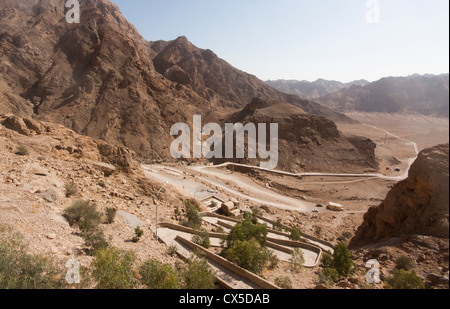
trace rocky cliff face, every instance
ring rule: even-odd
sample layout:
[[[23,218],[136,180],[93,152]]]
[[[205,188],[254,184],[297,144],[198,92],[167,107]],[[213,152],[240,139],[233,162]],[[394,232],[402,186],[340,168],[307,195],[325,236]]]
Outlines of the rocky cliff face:
[[[439,237],[449,239],[449,144],[438,146],[422,151],[410,171],[408,179],[399,183],[390,191],[385,200],[380,206],[371,208],[364,218],[364,222],[358,230],[352,242],[355,246],[379,241],[407,234],[414,234]]]

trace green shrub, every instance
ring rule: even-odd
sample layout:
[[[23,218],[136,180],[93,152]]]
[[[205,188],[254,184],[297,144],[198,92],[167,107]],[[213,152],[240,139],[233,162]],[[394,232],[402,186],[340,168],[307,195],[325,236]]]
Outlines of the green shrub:
[[[304,255],[302,250],[298,248],[295,248],[293,251],[290,261],[292,264],[293,269],[295,272],[299,272],[302,268],[305,262]]]
[[[316,226],[314,232],[315,236],[317,237],[321,237],[322,233],[322,227],[318,226]]]
[[[262,246],[254,237],[249,240],[240,241],[240,240],[234,241],[232,247],[226,250],[225,254],[226,258],[235,263],[239,266],[256,274],[261,274],[269,260],[270,255],[268,249]]]
[[[324,268],[334,268],[334,265],[333,258],[330,254],[326,253],[323,253],[322,256],[321,263],[321,267]]]
[[[193,235],[192,238],[192,242],[193,242],[198,245],[204,247],[202,248],[208,249],[212,246],[211,245],[209,234],[207,230],[205,229],[201,229],[201,230],[196,233],[198,234]]]
[[[277,268],[279,264],[280,260],[276,254],[270,251],[269,252],[269,264],[268,268],[271,270],[273,270]]]
[[[265,224],[253,223],[251,217],[246,217],[244,221],[236,224],[231,230],[229,234],[226,238],[226,248],[228,249],[234,246],[235,241],[247,241],[253,238],[259,242],[261,246],[265,246],[268,231],[267,230],[267,225]]]
[[[14,232],[12,228],[4,225],[0,225],[0,289],[60,289],[65,287],[65,282],[63,277],[64,269],[56,264],[48,258],[38,255],[28,253],[28,248],[23,244],[22,235]]]
[[[135,235],[132,240],[135,244],[136,243],[141,239],[144,234],[144,232],[141,228],[140,226],[137,226],[134,231],[135,231]]]
[[[178,249],[176,245],[172,245],[170,246],[169,246],[168,250],[168,254],[171,256],[175,256],[177,253]]]
[[[27,147],[23,145],[17,145],[16,148],[15,153],[16,155],[25,156],[29,155],[29,151]]]
[[[282,289],[292,289],[292,282],[289,277],[285,276],[283,277],[277,277],[274,282],[275,284],[276,285]]]
[[[141,281],[147,288],[152,289],[179,289],[180,287],[178,280],[177,274],[171,265],[167,264],[163,264],[157,261],[153,260],[149,260],[142,265],[139,269],[139,273],[141,277]]]
[[[96,252],[94,261],[92,263],[93,270],[92,274],[97,283],[96,289],[131,289],[135,287],[137,282],[134,276],[134,269],[135,257],[134,253],[126,251],[114,247],[110,247],[105,249],[101,249]]]
[[[335,268],[324,268],[319,271],[319,283],[327,286],[331,286],[338,282],[339,280],[339,275]]]
[[[413,270],[416,266],[414,261],[409,257],[405,255],[403,255],[401,256],[395,260],[395,268],[399,270],[400,269],[402,269],[408,271]]]
[[[322,255],[321,267],[326,270],[326,275],[331,275],[333,282],[337,282],[338,279],[334,280],[335,278],[335,274],[337,274],[338,278],[346,278],[348,277],[356,272],[356,265],[354,262],[349,250],[344,242],[340,242],[339,244],[334,247],[334,252],[332,256],[326,253]]]
[[[214,289],[216,280],[215,275],[213,271],[205,259],[203,259],[196,257],[191,257],[188,262],[187,266],[184,267],[179,270],[181,278],[183,279],[184,284],[183,289]]]
[[[342,233],[342,237],[346,238],[344,239],[348,239],[352,238],[353,234],[350,232],[346,231]]]
[[[66,197],[70,197],[76,195],[78,192],[78,185],[73,182],[66,182],[65,185]]]
[[[69,207],[64,210],[63,215],[64,217],[72,227],[76,226],[82,231],[87,231],[96,229],[100,223],[101,215],[96,209],[96,204],[88,201],[76,200]]]
[[[201,227],[202,221],[202,220],[199,215],[200,208],[198,204],[194,202],[187,200],[186,202],[185,200],[186,220],[181,224],[183,225],[190,228],[197,229]]]
[[[98,228],[93,228],[95,229],[91,229],[83,231],[82,231],[81,235],[85,242],[84,245],[91,249],[89,250],[90,255],[95,255],[96,252],[101,249],[105,249],[110,246],[102,230]]]
[[[291,229],[290,239],[294,241],[298,241],[301,240],[302,234],[300,230],[296,227],[295,227]]]
[[[277,219],[277,220],[273,225],[273,229],[279,231],[283,231],[283,225],[281,219]]]
[[[388,278],[387,281],[388,285],[393,289],[425,289],[425,286],[423,280],[416,275],[415,272],[409,272],[402,269],[398,269],[394,272],[393,276]]]
[[[105,211],[106,221],[107,224],[112,224],[114,221],[117,213],[117,209],[116,209],[112,207],[107,207]]]

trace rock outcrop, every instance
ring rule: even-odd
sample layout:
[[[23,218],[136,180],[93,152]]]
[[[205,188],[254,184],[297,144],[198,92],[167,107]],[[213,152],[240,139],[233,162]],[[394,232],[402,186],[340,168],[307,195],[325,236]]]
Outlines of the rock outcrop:
[[[422,151],[410,170],[408,179],[397,184],[388,194],[385,200],[380,206],[371,208],[364,217],[364,221],[358,230],[351,243],[355,247],[409,234],[425,235],[448,239],[449,235],[449,144],[436,146]]]
[[[378,162],[375,156],[376,145],[369,139],[355,136],[344,136],[338,129],[335,123],[323,117],[312,115],[295,106],[282,101],[254,99],[243,110],[230,116],[227,122],[234,123],[266,123],[268,129],[271,123],[278,123],[278,138],[279,156],[278,169],[294,172],[327,172],[346,173],[353,171],[362,173],[378,169]],[[260,160],[235,160],[235,162],[242,163],[259,164]]]

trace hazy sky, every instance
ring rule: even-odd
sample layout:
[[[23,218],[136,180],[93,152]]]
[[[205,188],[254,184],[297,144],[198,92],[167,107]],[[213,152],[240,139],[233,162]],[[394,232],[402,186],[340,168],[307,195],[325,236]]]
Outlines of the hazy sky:
[[[357,79],[377,80],[386,76],[404,76],[416,73],[422,74],[429,73],[434,74],[449,73],[449,0],[369,0],[335,0],[157,0],[113,0],[119,7],[124,15],[148,41],[172,40],[184,34],[197,47],[212,50],[219,56],[237,68],[255,75],[261,79],[282,79],[315,80],[319,78],[332,79],[346,82]],[[379,23],[368,23],[378,19]],[[380,9],[378,16],[376,3]]]

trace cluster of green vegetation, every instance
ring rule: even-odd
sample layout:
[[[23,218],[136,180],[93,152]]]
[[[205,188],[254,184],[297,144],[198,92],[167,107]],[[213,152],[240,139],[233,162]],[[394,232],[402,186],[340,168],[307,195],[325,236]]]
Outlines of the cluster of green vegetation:
[[[269,250],[265,246],[267,238],[267,225],[258,223],[254,214],[246,214],[244,217],[244,221],[236,224],[231,230],[224,242],[225,248],[223,255],[228,259],[241,267],[257,274],[261,273],[265,268],[270,258]]]
[[[28,156],[30,152],[29,151],[27,147],[23,145],[17,145],[16,147],[15,154],[21,156]]]
[[[191,257],[186,263],[178,264],[174,267],[151,259],[139,266],[137,266],[135,253],[110,246],[96,250],[89,267],[80,268],[81,282],[75,287],[80,288],[113,289],[131,289],[138,288],[161,289],[215,289],[215,275],[205,259],[197,257]],[[23,237],[8,226],[0,225],[0,289],[61,289],[73,287],[64,280],[68,270],[49,258],[39,255],[28,254],[28,249],[23,242]]]
[[[184,201],[185,207],[185,219],[181,224],[184,226],[195,229],[200,229],[200,228],[202,224],[202,220],[199,215],[200,207],[197,202],[188,200]]]
[[[43,256],[39,255],[30,254],[26,246],[24,245],[22,236],[14,231],[10,226],[0,225],[0,289],[60,289],[65,287],[65,282],[61,275],[65,271],[51,260]]]
[[[344,242],[341,242],[335,246],[333,255],[324,254],[322,258],[322,269],[319,274],[319,279],[320,283],[328,285],[332,285],[338,282],[340,279],[347,278],[356,272],[356,265],[353,260],[353,258]]]
[[[395,289],[425,289],[424,283],[422,279],[418,277],[414,271],[407,271],[403,269],[396,269],[393,275],[387,279],[388,288]]]
[[[212,246],[211,245],[209,234],[207,230],[202,228],[203,229],[197,230],[197,232],[192,238],[192,242],[193,242],[198,245],[204,247],[202,248],[208,249]]]
[[[395,259],[395,270],[392,276],[388,277],[386,281],[388,286],[386,287],[393,289],[425,289],[425,286],[423,280],[417,276],[413,270],[417,267],[415,263],[409,256],[403,255]]]
[[[93,254],[100,249],[107,248],[109,245],[103,232],[100,227],[102,215],[96,208],[96,204],[88,201],[76,200],[69,207],[64,210],[63,215],[71,227],[76,227],[80,230],[80,234],[85,241],[85,245],[90,248],[90,253]]]

